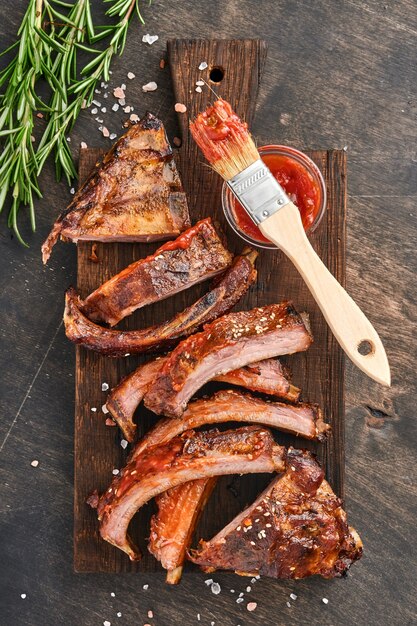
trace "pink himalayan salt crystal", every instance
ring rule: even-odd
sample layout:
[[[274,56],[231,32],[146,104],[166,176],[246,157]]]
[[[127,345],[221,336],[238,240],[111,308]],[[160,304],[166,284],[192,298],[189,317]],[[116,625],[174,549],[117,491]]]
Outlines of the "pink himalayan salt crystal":
[[[113,90],[113,94],[115,98],[120,99],[121,99],[125,98],[125,94],[124,90],[120,87],[118,87]]]

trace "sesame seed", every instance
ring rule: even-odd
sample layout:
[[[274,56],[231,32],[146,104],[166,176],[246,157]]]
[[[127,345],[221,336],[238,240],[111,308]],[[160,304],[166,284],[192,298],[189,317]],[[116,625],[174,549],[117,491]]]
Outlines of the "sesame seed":
[[[201,621],[200,613],[198,613],[197,616],[197,621]]]
[[[247,593],[251,592],[251,588],[252,590],[251,586],[247,586],[246,588],[246,592],[249,592]]]
[[[273,526],[269,523],[268,522],[265,526],[267,527],[265,528],[270,528]]]
[[[254,546],[256,545],[254,541],[250,541],[250,544]]]
[[[288,601],[287,600],[286,604],[289,609],[291,607],[291,603]]]
[[[236,599],[236,603],[240,603],[244,601],[244,599],[240,597],[239,597]]]

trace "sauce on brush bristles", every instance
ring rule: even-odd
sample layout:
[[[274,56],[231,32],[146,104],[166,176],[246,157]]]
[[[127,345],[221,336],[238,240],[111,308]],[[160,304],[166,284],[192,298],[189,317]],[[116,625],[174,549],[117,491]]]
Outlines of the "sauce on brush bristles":
[[[225,180],[229,180],[260,158],[258,151],[248,129],[247,123],[243,122],[232,109],[229,103],[222,99],[218,99],[214,104],[198,115],[194,122],[190,122],[190,130],[193,137],[199,147],[216,172]]]

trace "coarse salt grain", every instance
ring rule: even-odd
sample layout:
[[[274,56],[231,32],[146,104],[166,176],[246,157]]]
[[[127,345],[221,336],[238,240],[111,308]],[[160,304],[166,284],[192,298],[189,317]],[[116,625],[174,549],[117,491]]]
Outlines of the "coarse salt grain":
[[[116,469],[116,468],[112,470],[112,474],[114,475],[118,475],[119,473],[119,469]]]
[[[142,86],[142,90],[145,92],[149,92],[154,91],[157,89],[157,83],[153,81],[150,82]]]
[[[216,595],[220,594],[221,590],[219,583],[215,582],[211,585],[211,589],[212,593]]]
[[[103,404],[101,408],[103,413],[106,414],[110,413],[109,412],[109,409],[108,411],[106,404]]]
[[[117,136],[117,134],[116,133],[112,133],[109,138],[112,140],[114,140]]]
[[[101,390],[103,391],[107,391],[109,388],[109,384],[105,382],[103,382],[101,386]]]
[[[251,586],[247,586],[246,588],[246,592],[249,592],[247,593],[251,592]]]
[[[119,618],[123,615],[122,614],[121,612],[117,612],[116,616],[117,614],[117,618],[118,616]]]
[[[123,449],[127,449],[126,448],[128,444],[128,441],[124,439],[122,439],[120,444]]]
[[[26,594],[24,593],[22,593],[21,596],[22,599],[25,599],[26,598]]]
[[[98,107],[101,107],[101,103],[98,101],[97,100],[93,100],[92,103],[93,104]]]
[[[290,597],[294,602],[296,600],[298,596],[296,594],[292,593],[291,592]]]
[[[144,34],[142,38],[142,42],[149,43],[147,44],[151,45],[159,39],[159,36],[157,35]]]
[[[92,407],[91,410],[92,412],[96,412],[97,410],[97,408],[96,407]]]
[[[115,427],[116,425],[112,418],[107,418],[105,421],[105,425],[111,427]]]
[[[322,602],[327,605],[329,601],[327,598],[322,598]]]
[[[102,107],[101,110],[102,113],[106,113],[107,111],[106,107]]]
[[[198,81],[196,81],[196,85],[199,86],[204,86],[205,82],[204,84],[204,81],[200,80]]]
[[[135,78],[135,74],[132,72],[128,72],[127,75],[128,79],[132,80],[133,79]]]
[[[239,597],[236,599],[236,603],[241,603],[245,600],[243,598]]]
[[[288,601],[287,600],[286,604],[289,609],[291,607],[291,603]]]
[[[31,461],[31,466],[33,467],[37,467],[39,465],[39,461],[38,460],[35,460]]]
[[[113,592],[110,593],[111,597],[115,597],[115,593]]]
[[[138,122],[140,119],[138,115],[136,114],[131,114],[129,118],[130,120],[130,121],[134,122]]]
[[[120,98],[118,101],[119,105],[123,107],[125,106],[126,102],[125,98]]]
[[[198,613],[197,616],[197,621],[201,621],[200,613]]]
[[[247,610],[251,612],[255,610],[257,607],[257,603],[255,602],[249,602],[247,606]]]
[[[203,61],[204,62],[201,62],[198,68],[199,70],[203,70],[207,68],[208,66],[207,62]]]
[[[199,86],[198,85],[195,89],[196,92],[200,93],[202,92],[202,88]]]
[[[120,87],[118,87],[113,90],[113,94],[115,98],[120,99],[118,98],[123,98],[125,97],[125,93],[123,89]]]
[[[86,142],[82,141],[80,145],[81,149],[87,149],[87,147],[88,147]]]
[[[144,584],[143,587],[144,590],[148,590],[149,586],[148,584]]]
[[[107,620],[106,619],[103,623],[103,626],[111,626],[111,622]]]
[[[120,105],[118,103],[114,103],[112,107],[113,112],[114,111],[117,111],[118,110]]]
[[[185,113],[187,109],[186,105],[185,105],[182,103],[176,103],[174,107],[175,111],[181,113]]]
[[[98,113],[98,110],[95,106],[95,108],[91,109],[91,114],[95,115],[96,114]]]
[[[102,133],[104,137],[109,137],[110,135],[110,131],[106,128],[108,127],[103,127],[102,132]]]
[[[154,615],[153,616],[153,611],[151,610],[149,610],[147,614],[147,616],[151,619],[152,619]]]
[[[209,586],[210,585],[214,582],[213,579],[207,579],[203,582],[205,582],[205,584]]]
[[[130,113],[131,109],[131,108],[129,105],[127,106],[123,109],[125,113]]]

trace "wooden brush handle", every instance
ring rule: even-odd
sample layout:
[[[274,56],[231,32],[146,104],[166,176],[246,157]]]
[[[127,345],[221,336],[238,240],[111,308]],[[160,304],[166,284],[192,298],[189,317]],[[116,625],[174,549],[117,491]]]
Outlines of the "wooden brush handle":
[[[305,233],[301,220],[299,211],[293,203],[289,203],[283,208],[261,223],[259,227],[262,233],[282,250],[291,260],[301,275],[320,308],[336,339],[353,363],[373,379],[386,386],[390,386],[390,369],[384,347],[375,329],[358,306],[329,271],[313,249]],[[361,354],[360,348],[368,347],[368,354]]]

